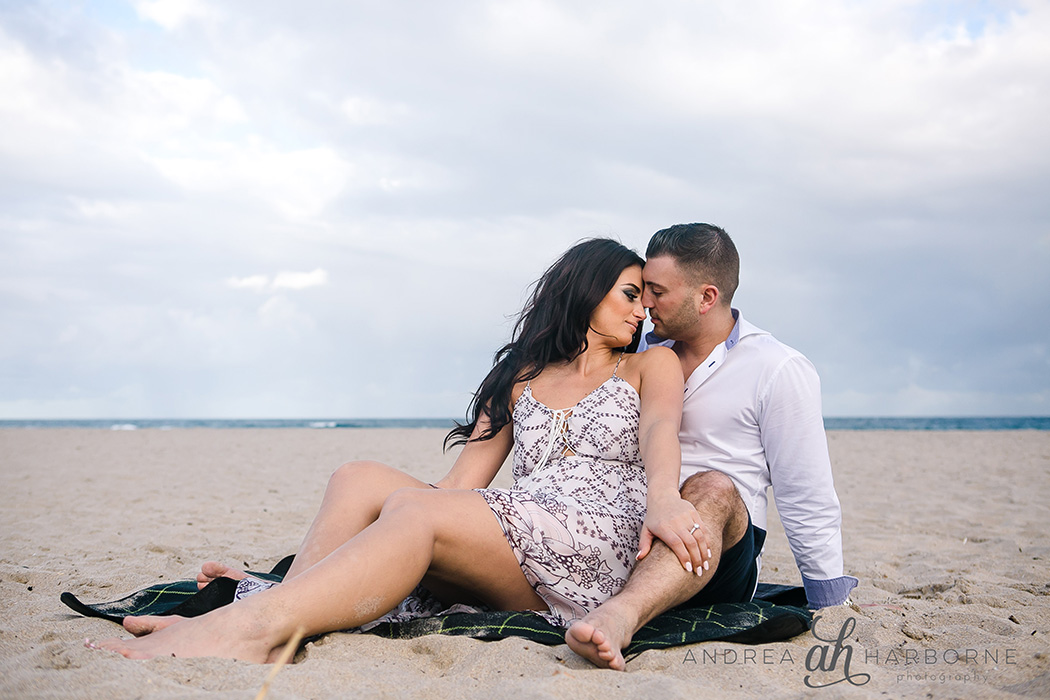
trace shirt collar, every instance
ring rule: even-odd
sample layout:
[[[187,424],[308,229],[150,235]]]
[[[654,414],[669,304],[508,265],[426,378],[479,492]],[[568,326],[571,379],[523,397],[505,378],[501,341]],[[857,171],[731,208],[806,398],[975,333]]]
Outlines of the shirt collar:
[[[740,314],[737,309],[731,309],[731,312],[735,321],[733,329],[724,343],[727,350],[732,350],[735,345],[739,342],[741,334],[741,323]]]

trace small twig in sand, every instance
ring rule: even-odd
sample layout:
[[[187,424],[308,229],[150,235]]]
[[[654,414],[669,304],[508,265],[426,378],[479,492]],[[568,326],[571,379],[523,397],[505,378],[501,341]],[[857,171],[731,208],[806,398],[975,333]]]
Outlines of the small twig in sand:
[[[255,698],[255,700],[264,700],[268,692],[271,683],[278,673],[291,659],[294,655],[305,633],[305,629],[300,626],[285,645],[282,651]]]

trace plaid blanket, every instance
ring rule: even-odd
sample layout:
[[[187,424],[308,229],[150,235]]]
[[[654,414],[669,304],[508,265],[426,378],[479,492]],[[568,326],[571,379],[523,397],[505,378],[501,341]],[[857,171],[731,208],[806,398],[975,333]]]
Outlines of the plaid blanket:
[[[761,644],[785,640],[807,631],[812,620],[802,588],[760,583],[754,599],[748,603],[724,603],[698,607],[681,606],[658,616],[635,634],[632,642],[624,652],[629,659],[647,650],[715,640],[748,644]],[[102,618],[121,623],[126,615],[181,615],[191,618],[232,602],[237,581],[220,577],[198,591],[196,581],[188,580],[152,585],[115,601],[87,604],[68,592],[62,594],[61,601],[75,611],[85,616]],[[381,623],[366,633],[397,639],[412,638],[430,634],[446,634],[493,640],[516,636],[549,645],[564,643],[564,629],[552,625],[540,616],[530,612],[498,611],[494,612],[458,613],[415,619],[398,623]],[[257,578],[280,581],[292,560],[288,556],[269,572],[248,572]]]

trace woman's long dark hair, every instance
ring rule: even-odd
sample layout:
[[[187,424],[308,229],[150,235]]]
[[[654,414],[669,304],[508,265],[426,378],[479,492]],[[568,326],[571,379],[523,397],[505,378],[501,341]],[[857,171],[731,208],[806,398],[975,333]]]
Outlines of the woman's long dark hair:
[[[490,424],[476,439],[481,440],[492,439],[512,418],[511,396],[514,384],[537,377],[549,363],[573,360],[587,348],[586,336],[592,314],[626,268],[645,263],[635,252],[616,241],[608,239],[589,239],[575,245],[547,270],[534,286],[534,291],[515,324],[511,341],[496,352],[493,367],[482,383],[468,407],[466,424],[459,424],[446,436],[445,446],[466,444],[482,416],[487,416]],[[637,344],[638,333],[632,345]]]

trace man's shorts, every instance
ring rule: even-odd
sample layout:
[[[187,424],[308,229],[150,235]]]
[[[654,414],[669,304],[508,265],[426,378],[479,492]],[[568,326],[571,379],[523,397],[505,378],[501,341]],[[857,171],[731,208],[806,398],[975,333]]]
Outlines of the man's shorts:
[[[683,607],[696,607],[722,603],[750,602],[757,585],[758,574],[757,557],[761,552],[766,536],[766,531],[753,525],[749,514],[747,528],[741,540],[723,553],[714,576],[698,594],[684,604]]]

